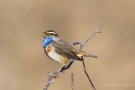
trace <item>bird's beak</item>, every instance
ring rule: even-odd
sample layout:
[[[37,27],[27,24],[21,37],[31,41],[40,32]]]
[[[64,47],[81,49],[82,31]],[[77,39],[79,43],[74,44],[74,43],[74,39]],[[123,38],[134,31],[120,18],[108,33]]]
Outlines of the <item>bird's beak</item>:
[[[45,32],[42,32],[46,35],[44,36],[48,36],[51,35]]]

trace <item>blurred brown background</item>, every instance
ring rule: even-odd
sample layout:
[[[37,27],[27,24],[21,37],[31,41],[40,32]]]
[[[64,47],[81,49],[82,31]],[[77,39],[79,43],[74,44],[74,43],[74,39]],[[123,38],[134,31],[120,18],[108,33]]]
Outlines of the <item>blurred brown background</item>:
[[[62,66],[54,62],[53,62],[45,56],[42,46],[43,34],[42,32],[51,29],[55,30],[61,38],[71,44],[75,41],[80,41],[82,42],[94,31],[103,23],[105,23],[101,30],[104,33],[100,34],[96,34],[85,46],[83,50],[91,54],[97,55],[99,57],[98,59],[90,58],[85,58],[87,70],[94,84],[98,90],[134,90],[135,88],[135,50],[135,0],[72,0],[22,0],[0,0],[0,90],[42,90],[47,81],[48,76],[47,71],[52,73],[57,70]],[[71,73],[74,73],[75,79],[75,90],[93,90],[87,79],[83,71],[81,62],[76,61],[69,70],[65,71],[64,74],[60,74],[60,77],[50,86],[48,90],[71,90]],[[77,48],[79,46],[74,46]]]

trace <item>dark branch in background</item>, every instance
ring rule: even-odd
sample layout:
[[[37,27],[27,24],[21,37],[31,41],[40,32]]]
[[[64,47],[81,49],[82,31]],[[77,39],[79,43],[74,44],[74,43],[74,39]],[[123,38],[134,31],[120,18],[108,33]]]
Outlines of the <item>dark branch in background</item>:
[[[72,90],[74,90],[74,74],[72,72],[71,77],[71,86]]]
[[[72,59],[69,63],[68,65],[63,65],[58,71],[53,74],[52,74],[48,72],[49,77],[47,82],[43,90],[47,90],[49,86],[54,80],[51,79],[56,78],[58,78],[59,74],[65,70],[71,68],[69,67],[73,64],[74,60]],[[97,33],[102,33],[99,31],[103,25],[102,23],[101,26],[94,32],[88,37],[84,43],[78,42],[74,42],[73,45],[75,45],[79,44],[80,46],[80,50],[82,50],[83,46]],[[83,67],[84,71],[88,79],[94,90],[96,90],[96,89],[91,80],[86,70],[84,60],[82,56],[83,61],[82,59]],[[97,56],[91,55],[89,56],[96,58],[97,58]],[[74,86],[73,85],[72,90],[74,90]]]

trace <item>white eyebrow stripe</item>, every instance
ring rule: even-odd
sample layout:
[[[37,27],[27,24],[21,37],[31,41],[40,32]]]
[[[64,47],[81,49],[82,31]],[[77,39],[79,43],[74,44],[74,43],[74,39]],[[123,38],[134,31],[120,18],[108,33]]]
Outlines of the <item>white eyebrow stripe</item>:
[[[57,34],[55,32],[48,32],[46,33],[50,33]]]

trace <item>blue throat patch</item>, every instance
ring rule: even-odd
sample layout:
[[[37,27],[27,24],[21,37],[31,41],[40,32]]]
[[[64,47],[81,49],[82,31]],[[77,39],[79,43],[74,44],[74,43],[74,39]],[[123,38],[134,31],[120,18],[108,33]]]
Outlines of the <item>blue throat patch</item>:
[[[48,44],[50,44],[53,40],[54,39],[50,36],[47,37],[46,36],[43,40],[43,43],[42,44],[43,48],[46,48]]]

